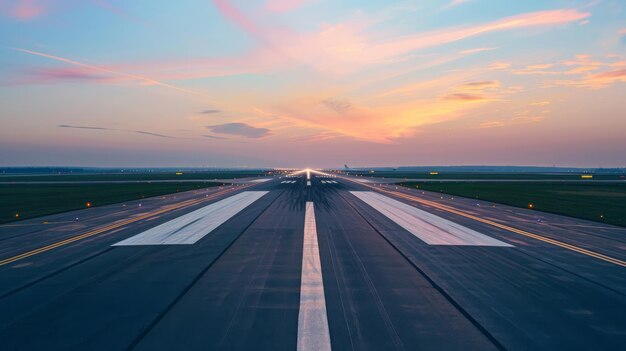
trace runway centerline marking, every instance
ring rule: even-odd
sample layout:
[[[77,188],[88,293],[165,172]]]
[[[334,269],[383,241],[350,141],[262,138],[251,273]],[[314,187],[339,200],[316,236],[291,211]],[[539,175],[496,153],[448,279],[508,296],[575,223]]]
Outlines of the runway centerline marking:
[[[432,245],[484,246],[513,247],[511,245],[458,224],[441,217],[409,205],[381,194],[369,191],[351,191],[349,192],[427,244]]]
[[[305,216],[302,268],[301,279],[300,302],[298,320],[297,351],[331,351],[330,337],[323,282],[316,226],[316,223],[313,202],[307,202]]]
[[[214,230],[222,224],[269,192],[267,191],[245,191],[201,208],[159,225],[134,236],[112,245],[117,246],[158,245],[189,245],[195,243]]]

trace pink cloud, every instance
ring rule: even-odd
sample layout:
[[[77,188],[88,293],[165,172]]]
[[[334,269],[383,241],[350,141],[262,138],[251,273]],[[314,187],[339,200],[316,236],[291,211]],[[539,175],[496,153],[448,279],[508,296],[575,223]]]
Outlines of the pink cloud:
[[[484,52],[491,51],[495,49],[496,48],[485,47],[481,47],[483,48],[478,48],[463,50],[459,52],[462,55],[469,55]]]
[[[268,0],[265,4],[265,8],[271,12],[280,13],[284,13],[292,11],[309,3],[313,0]]]
[[[470,1],[471,0],[451,0],[448,4],[444,6],[444,9],[446,9],[450,8],[455,7],[464,3],[466,3]]]
[[[483,34],[499,31],[538,26],[542,26],[564,24],[580,20],[589,17],[589,13],[581,12],[574,10],[556,10],[552,11],[542,11],[504,18],[504,19],[485,24],[458,29],[452,29],[416,34],[401,39],[393,40],[387,42],[371,48],[375,55],[395,55],[410,51],[451,43]]]
[[[213,0],[213,4],[215,5],[222,15],[223,15],[230,21],[257,39],[264,40],[261,29],[242,12],[230,3],[232,2],[228,0]]]
[[[356,19],[336,24],[324,24],[320,31],[308,33],[297,33],[288,28],[270,29],[256,23],[243,12],[235,7],[227,0],[213,0],[216,6],[225,17],[263,44],[264,50],[269,50],[296,64],[306,64],[322,71],[334,74],[354,72],[369,65],[389,63],[399,57],[419,50],[446,44],[492,32],[531,27],[565,24],[587,18],[591,14],[574,10],[558,10],[534,12],[510,17],[480,25],[418,33],[396,38],[389,33],[379,32],[375,38],[368,33],[368,28],[377,21],[360,16]],[[489,48],[479,48],[465,53],[472,53],[489,50]]]
[[[377,23],[375,19],[360,16],[342,23],[321,25],[320,30],[304,33],[287,28],[280,28],[276,21],[269,27],[256,20],[267,16],[249,16],[226,0],[213,0],[215,6],[225,18],[258,41],[259,46],[233,57],[209,58],[162,62],[139,62],[131,64],[96,66],[57,56],[26,50],[19,51],[73,65],[73,70],[46,72],[45,79],[98,81],[97,76],[101,75],[136,84],[155,85],[186,92],[197,93],[166,82],[176,80],[245,73],[263,73],[291,69],[303,65],[314,68],[316,72],[342,77],[377,66],[381,67],[400,62],[421,49],[439,46],[492,32],[537,26],[559,25],[576,21],[590,15],[574,10],[543,11],[510,17],[486,23],[411,34],[397,37],[395,32],[377,31],[374,37],[370,29]],[[241,98],[227,97],[221,100],[223,104],[239,109],[244,105],[266,107],[274,116],[259,119],[288,123],[293,128],[381,143],[392,143],[394,139],[411,135],[415,129],[425,125],[458,118],[467,110],[478,108],[485,103],[497,102],[504,93],[490,91],[486,94],[481,94],[481,89],[497,89],[499,84],[492,80],[481,80],[470,84],[467,78],[462,80],[467,85],[454,91],[446,91],[451,85],[446,83],[443,91],[428,91],[413,96],[397,94],[375,100],[370,97],[353,97],[343,91],[344,87],[337,85],[330,89],[314,82],[296,92],[290,92],[278,103],[273,104],[251,98],[243,104]],[[338,96],[348,98],[350,103],[341,103],[328,98]],[[489,48],[480,48],[468,53],[485,51]],[[245,122],[259,125],[253,119]],[[455,53],[459,58],[464,55]],[[220,106],[222,110],[229,106]]]
[[[74,60],[58,56],[31,50],[16,48],[13,50],[20,52],[49,59],[78,67],[80,70],[47,70],[47,79],[54,77],[65,79],[69,77],[77,78],[78,77],[86,77],[90,74],[102,74],[115,76],[124,80],[137,82],[142,85],[158,86],[169,89],[189,94],[201,96],[202,94],[196,91],[184,88],[171,84],[160,81],[144,76],[122,72],[105,67],[97,66]]]
[[[56,67],[52,68],[40,68],[29,70],[24,74],[24,76],[14,81],[9,81],[7,85],[37,84],[41,84],[63,82],[83,82],[96,81],[98,82],[105,81],[109,82],[113,80],[113,77],[94,73],[79,67],[63,67],[59,68]]]
[[[626,79],[626,69],[620,69],[622,70],[618,70],[601,73],[593,76],[592,78],[597,79],[619,80],[621,80],[622,81]]]
[[[579,54],[572,60],[567,60],[554,64],[541,64],[528,66],[522,69],[511,69],[510,72],[514,74],[522,74],[550,76],[567,78],[569,79],[561,79],[547,80],[543,82],[543,87],[565,86],[570,87],[598,89],[607,87],[616,83],[622,82],[626,82],[626,69],[621,68],[626,66],[626,60],[613,61],[622,57],[618,55],[610,55],[610,60],[605,60],[597,59],[593,56],[588,54]]]
[[[28,20],[37,18],[47,14],[53,11],[57,11],[62,12],[81,5],[95,5],[117,16],[136,23],[143,23],[129,14],[119,7],[106,0],[91,0],[85,1],[63,0],[0,0],[0,14],[6,16],[15,18],[21,20]]]
[[[40,16],[44,13],[45,9],[41,1],[33,0],[17,0],[15,1],[9,1],[0,3],[0,10],[3,15],[15,18],[21,20],[28,20]]]

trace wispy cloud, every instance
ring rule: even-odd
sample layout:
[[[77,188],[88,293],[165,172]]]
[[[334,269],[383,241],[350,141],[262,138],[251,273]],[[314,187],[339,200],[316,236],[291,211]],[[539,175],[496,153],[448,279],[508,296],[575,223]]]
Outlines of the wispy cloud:
[[[207,110],[203,110],[197,113],[201,114],[213,114],[220,113],[223,111],[216,109],[205,109]]]
[[[399,39],[390,40],[385,43],[371,47],[367,47],[369,52],[371,50],[373,57],[381,58],[401,54],[409,51],[423,49],[450,43],[493,32],[523,28],[564,24],[577,21],[586,18],[591,14],[574,10],[553,10],[551,11],[542,11],[513,16],[481,25],[473,26],[457,29],[448,29],[416,34]]]
[[[195,79],[238,74],[265,73],[289,70],[296,66],[307,65],[319,71],[334,76],[344,76],[375,67],[406,60],[406,56],[425,49],[443,45],[492,32],[539,26],[561,25],[588,17],[589,13],[572,10],[558,10],[534,12],[505,18],[479,25],[441,29],[398,36],[396,32],[381,30],[374,37],[370,28],[377,24],[376,16],[364,14],[341,23],[323,24],[317,31],[301,32],[278,25],[268,28],[254,20],[259,16],[251,17],[227,0],[213,0],[214,4],[223,16],[257,40],[262,45],[243,54],[230,57],[197,59],[184,61],[142,62],[99,66],[27,49],[16,49],[23,52],[70,64],[79,68],[75,71],[77,77],[82,69],[84,78],[93,75],[107,75],[109,79],[93,80],[105,83],[119,81],[136,82],[143,85],[155,85],[195,95],[201,93],[165,82],[165,81]],[[460,56],[491,50],[489,46],[461,51]],[[47,83],[53,82],[56,72],[41,73],[40,78]],[[142,75],[126,73],[129,69],[138,72],[146,72]],[[23,80],[30,84],[37,83],[34,79]],[[69,79],[59,75],[58,80],[63,81]]]
[[[219,136],[211,135],[202,135],[203,137],[211,139],[223,140],[227,140],[229,138]]]
[[[316,0],[267,0],[264,6],[267,9],[272,12],[280,13],[284,13],[292,11],[312,2]]]
[[[51,12],[63,11],[70,7],[73,9],[79,5],[94,5],[124,19],[137,23],[142,23],[138,19],[132,16],[121,8],[106,0],[72,1],[62,0],[58,1],[50,0],[0,0],[0,15],[12,17],[22,21],[31,20],[47,15]]]
[[[486,97],[482,95],[475,94],[461,93],[453,93],[446,95],[442,96],[443,101],[444,100],[450,101],[473,102],[482,102],[490,100]]]
[[[176,137],[147,131],[139,130],[133,130],[103,127],[91,126],[71,125],[63,124],[56,126],[60,128],[79,129],[93,130],[104,131],[115,131],[130,132],[145,135],[162,138],[173,139],[187,139],[189,138]]]
[[[481,122],[477,127],[481,129],[492,128],[497,128],[515,125],[537,123],[541,122],[545,120],[545,116],[537,115],[521,115],[513,118],[507,119],[490,120]]]
[[[56,127],[63,128],[81,129],[96,130],[117,130],[115,129],[107,128],[103,127],[83,126],[61,124]]]
[[[145,25],[143,21],[132,15],[119,6],[114,5],[111,1],[103,0],[91,0],[90,2],[99,7],[117,16],[122,19],[132,22],[136,24]]]
[[[626,61],[619,55],[612,55],[608,61],[593,57],[592,55],[582,54],[572,59],[560,62],[556,64],[540,64],[529,66],[524,69],[512,69],[511,72],[515,74],[543,75],[551,78],[542,82],[542,87],[546,88],[562,86],[580,88],[599,89],[607,87],[620,82],[626,82],[626,69],[621,67],[626,67]]]
[[[166,138],[177,138],[171,136],[160,134],[151,132],[136,130],[132,131],[139,134],[141,134],[148,135],[157,137]]]
[[[200,93],[195,91],[152,79],[148,77],[127,73],[106,68],[85,63],[62,57],[26,49],[18,48],[14,48],[13,50],[57,61],[76,66],[86,69],[93,73],[102,73],[114,75],[128,79],[128,80],[137,82],[143,85],[157,86],[189,94],[198,95],[203,95]],[[53,71],[57,71],[54,68]]]
[[[347,112],[352,106],[349,101],[340,99],[333,98],[329,98],[322,101],[323,105],[339,114],[343,114]]]
[[[241,136],[248,138],[258,139],[270,135],[270,130],[266,128],[255,127],[245,123],[235,122],[231,123],[228,123],[217,125],[208,126],[206,127],[214,133]]]
[[[480,48],[468,49],[460,51],[459,53],[462,55],[469,55],[484,52],[495,50],[495,48],[487,47],[482,47]]]
[[[442,8],[447,9],[452,8],[465,3],[469,2],[471,0],[452,0]]]
[[[62,82],[97,82],[112,81],[115,79],[109,75],[98,74],[74,67],[63,67],[61,68],[35,68],[24,70],[22,74],[16,78],[2,82],[1,85],[18,85],[41,84],[52,84]]]
[[[267,28],[255,21],[227,0],[213,0],[222,15],[258,41],[263,46],[249,57],[263,62],[266,57],[272,57],[268,66],[272,69],[305,64],[325,73],[346,75],[376,65],[384,65],[397,60],[403,56],[417,51],[447,44],[494,32],[532,27],[562,25],[590,17],[589,13],[571,9],[567,9],[533,12],[504,18],[483,24],[461,27],[455,27],[411,34],[398,37],[396,32],[378,31],[376,36],[372,35],[370,29],[378,23],[375,16],[362,15],[354,19],[334,24],[324,24],[318,31],[303,33],[294,31],[289,28],[277,27]],[[467,54],[488,50],[491,48],[481,48],[464,53]],[[290,62],[291,66],[284,63]]]
[[[492,88],[499,88],[500,86],[500,81],[490,80],[488,81],[479,81],[466,83],[462,85],[462,87],[467,89],[474,90],[482,90]]]
[[[546,106],[550,104],[550,101],[537,101],[539,102],[535,102],[531,103],[531,106]]]

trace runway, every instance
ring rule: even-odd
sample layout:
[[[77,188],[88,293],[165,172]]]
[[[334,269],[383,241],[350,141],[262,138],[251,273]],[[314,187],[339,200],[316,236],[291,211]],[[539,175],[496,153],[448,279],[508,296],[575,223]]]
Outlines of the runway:
[[[618,350],[626,348],[626,228],[401,187],[344,176],[338,177],[312,172],[309,180],[305,173],[200,190],[59,214],[0,226],[0,350],[494,350]]]

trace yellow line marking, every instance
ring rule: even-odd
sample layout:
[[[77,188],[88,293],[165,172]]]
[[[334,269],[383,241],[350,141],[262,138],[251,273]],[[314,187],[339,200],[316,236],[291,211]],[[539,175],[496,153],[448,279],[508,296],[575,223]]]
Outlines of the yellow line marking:
[[[119,228],[125,225],[162,214],[170,211],[193,205],[216,198],[227,193],[247,187],[246,185],[245,187],[240,187],[228,189],[211,194],[211,196],[199,199],[185,200],[187,201],[172,205],[162,209],[144,214],[140,216],[125,220],[81,234],[40,248],[17,255],[0,261],[0,266],[12,263],[16,261],[36,255],[83,239],[111,230]]]
[[[573,251],[621,266],[626,268],[626,261],[625,261],[580,247],[536,234],[499,223],[494,221],[479,217],[473,215],[454,208],[431,201],[419,198],[411,195],[379,188],[369,185],[357,182],[347,178],[343,178],[345,179],[370,188],[374,190],[386,193],[413,201],[468,218],[496,227],[521,235],[548,243]]]
[[[43,222],[36,223],[20,224],[6,224],[0,225],[0,228],[9,227],[18,227],[29,226],[46,225],[57,224],[72,223],[76,223],[73,221],[68,221],[50,222],[47,221]]]

